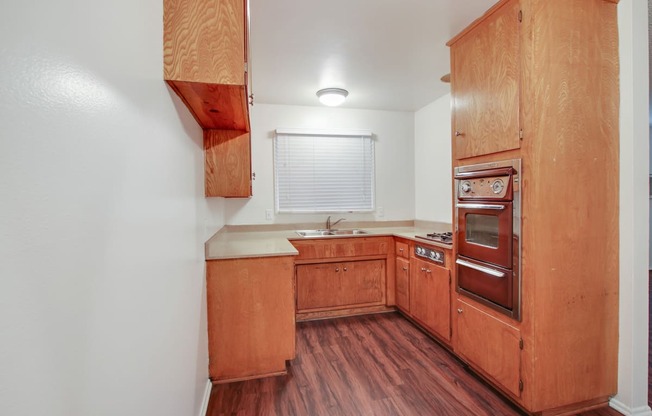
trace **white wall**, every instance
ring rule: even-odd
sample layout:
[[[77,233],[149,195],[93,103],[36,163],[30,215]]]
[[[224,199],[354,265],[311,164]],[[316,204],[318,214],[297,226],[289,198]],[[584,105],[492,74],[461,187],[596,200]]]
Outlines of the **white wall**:
[[[380,216],[378,212],[373,213],[341,214],[348,220],[376,220],[380,221],[399,220],[410,220],[414,218],[414,113],[338,108],[257,104],[253,105],[251,113],[252,168],[256,175],[253,185],[253,196],[250,200],[234,199],[225,201],[227,225],[325,221],[326,214],[275,214],[273,221],[266,221],[265,209],[274,209],[273,146],[274,131],[278,128],[320,128],[343,129],[368,129],[373,132],[375,141],[376,185],[376,207],[384,207],[384,216]]]
[[[84,416],[89,415],[198,415],[207,379],[207,361],[203,248],[205,220],[212,230],[225,221],[218,200],[209,214],[203,196],[202,134],[193,119],[162,81],[162,2],[158,0],[4,2],[0,18],[0,415]]]
[[[452,179],[451,130],[451,94],[446,94],[415,113],[415,218],[421,220],[452,223],[452,194],[451,183]]]
[[[611,404],[625,414],[652,415],[647,403],[648,373],[648,255],[649,238],[645,222],[649,220],[648,214],[649,136],[648,91],[647,4],[641,1],[621,0],[618,5],[619,29],[621,102],[620,113],[620,304],[619,331],[619,373],[618,394]]]

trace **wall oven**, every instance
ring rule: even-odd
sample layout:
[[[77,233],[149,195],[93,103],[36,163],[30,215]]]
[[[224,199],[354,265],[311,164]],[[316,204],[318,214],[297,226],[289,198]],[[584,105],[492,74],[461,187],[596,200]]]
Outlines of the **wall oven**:
[[[456,207],[456,222],[455,226],[457,249],[456,261],[457,283],[457,291],[497,310],[515,319],[520,319],[520,211],[521,197],[519,180],[521,168],[519,159],[455,167]]]

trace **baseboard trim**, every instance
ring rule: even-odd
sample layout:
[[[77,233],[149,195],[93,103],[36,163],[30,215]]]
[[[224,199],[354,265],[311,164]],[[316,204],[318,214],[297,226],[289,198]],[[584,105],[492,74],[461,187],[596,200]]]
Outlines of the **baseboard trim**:
[[[202,403],[200,408],[200,412],[198,416],[206,416],[208,408],[209,401],[212,389],[212,384],[210,379],[206,380],[206,384],[203,398]]]
[[[642,406],[635,408],[631,408],[620,401],[612,398],[609,402],[609,406],[624,415],[631,416],[652,416],[652,409],[648,406]]]

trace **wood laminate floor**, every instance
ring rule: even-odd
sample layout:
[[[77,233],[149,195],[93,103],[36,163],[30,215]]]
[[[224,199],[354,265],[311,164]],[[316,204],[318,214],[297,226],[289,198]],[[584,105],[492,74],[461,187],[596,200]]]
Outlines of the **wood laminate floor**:
[[[479,415],[519,415],[523,414],[490,387],[475,377],[451,354],[397,313],[388,313],[347,318],[297,323],[297,358],[291,362],[287,376],[275,377],[213,386],[206,416],[233,415],[276,415],[280,416],[355,415],[448,415],[452,416]],[[584,416],[615,416],[620,414],[612,409],[605,408],[580,414]]]

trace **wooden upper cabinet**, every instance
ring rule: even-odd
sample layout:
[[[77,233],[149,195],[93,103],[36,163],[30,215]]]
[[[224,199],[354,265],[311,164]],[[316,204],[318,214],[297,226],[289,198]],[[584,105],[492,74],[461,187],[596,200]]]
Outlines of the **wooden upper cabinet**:
[[[230,130],[204,130],[205,181],[205,196],[212,197],[246,198],[252,196],[251,152],[250,134],[242,131]]]
[[[457,159],[461,159],[520,148],[519,119],[520,56],[519,52],[520,6],[518,0],[511,0],[489,11],[490,15],[479,25],[473,25],[448,43],[451,48],[451,75],[453,142],[454,155]]]
[[[247,52],[247,0],[164,0],[164,78],[184,102],[203,129],[228,129],[249,131],[249,120],[247,98],[246,56]]]

